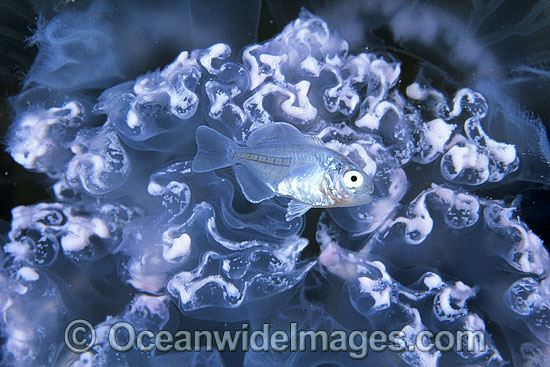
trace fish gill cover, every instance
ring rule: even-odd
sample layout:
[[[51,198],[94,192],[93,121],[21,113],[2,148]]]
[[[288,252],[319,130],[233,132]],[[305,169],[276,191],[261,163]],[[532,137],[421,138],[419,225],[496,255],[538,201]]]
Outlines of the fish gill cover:
[[[396,1],[351,1],[304,9],[272,39],[254,44],[261,3],[195,2],[60,2],[35,4],[41,15],[30,43],[39,49],[21,92],[10,99],[15,114],[6,139],[10,156],[26,169],[47,175],[52,194],[49,201],[13,208],[11,228],[3,239],[0,304],[3,366],[477,366],[550,366],[550,259],[541,239],[519,218],[517,194],[550,184],[550,148],[543,121],[524,105],[544,115],[550,81],[548,63],[549,6],[547,2],[466,1],[463,10],[421,2]],[[233,169],[193,170],[197,130],[209,126],[231,146],[246,146],[251,133],[282,122],[293,125],[305,137],[350,160],[372,184],[372,198],[357,206],[312,209],[306,214],[287,219],[288,195],[271,195],[252,203]],[[111,338],[132,339],[127,329],[111,332],[122,321],[136,330],[149,330],[148,338],[165,331],[227,331],[240,335],[266,327],[291,335],[293,328],[331,334],[329,351],[315,351],[312,339],[304,350],[279,349],[281,343],[227,351],[209,347],[206,337],[191,347],[146,350],[142,348],[113,349]],[[444,333],[447,346],[456,331],[482,332],[474,343],[484,343],[485,349],[401,348],[399,341],[383,352],[367,351],[361,331],[397,332],[402,343],[411,343],[420,335]],[[93,343],[75,354],[67,345],[68,324],[84,318],[94,329],[75,332],[80,341],[93,336]],[[159,48],[180,53],[166,65],[151,66]],[[264,2],[277,19],[277,2]],[[303,174],[296,183],[313,178]]]

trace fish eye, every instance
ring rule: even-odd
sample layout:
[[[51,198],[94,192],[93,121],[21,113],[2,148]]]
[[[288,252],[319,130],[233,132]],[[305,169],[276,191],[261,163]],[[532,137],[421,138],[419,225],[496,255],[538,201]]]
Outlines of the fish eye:
[[[355,170],[348,170],[344,175],[343,179],[344,183],[344,184],[347,188],[352,189],[356,188],[362,185],[363,181],[363,176],[359,171]]]

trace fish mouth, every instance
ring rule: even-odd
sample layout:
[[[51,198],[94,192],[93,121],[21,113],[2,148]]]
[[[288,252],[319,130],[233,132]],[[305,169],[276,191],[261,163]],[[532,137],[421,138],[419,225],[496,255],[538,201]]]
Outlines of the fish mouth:
[[[330,185],[326,185],[324,190],[329,199],[333,204],[329,207],[346,207],[357,206],[361,205],[366,204],[372,201],[372,195],[371,195],[373,191],[366,189],[358,191],[347,191],[341,192],[337,189],[331,189]]]
[[[366,190],[363,191],[354,193],[354,194],[349,203],[348,206],[357,206],[367,204],[371,202],[373,200],[372,191]]]
[[[350,207],[363,205],[368,203],[372,201],[372,195],[366,192],[362,194],[353,193],[352,195],[348,196],[344,196],[340,195],[340,197],[335,196],[330,190],[328,194],[334,203],[331,207]]]

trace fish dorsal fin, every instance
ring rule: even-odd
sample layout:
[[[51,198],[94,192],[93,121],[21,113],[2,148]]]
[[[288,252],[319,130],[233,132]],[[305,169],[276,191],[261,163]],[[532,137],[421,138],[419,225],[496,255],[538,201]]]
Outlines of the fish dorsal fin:
[[[321,139],[313,136],[303,134],[302,132],[292,125],[284,122],[278,122],[265,125],[254,130],[250,135],[247,141],[247,145],[251,147],[268,144],[290,144],[313,145],[324,145]]]

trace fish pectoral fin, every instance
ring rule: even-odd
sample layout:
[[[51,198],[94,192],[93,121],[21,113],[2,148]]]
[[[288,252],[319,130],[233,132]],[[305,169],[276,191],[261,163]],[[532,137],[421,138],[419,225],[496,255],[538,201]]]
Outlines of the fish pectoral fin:
[[[286,221],[291,221],[291,220],[304,214],[310,209],[312,208],[312,206],[308,204],[295,200],[291,200],[288,205],[287,210],[286,217]]]
[[[276,194],[268,186],[254,175],[246,166],[240,164],[234,165],[234,170],[235,176],[245,198],[249,201],[253,203],[258,203],[267,199],[271,198]]]

